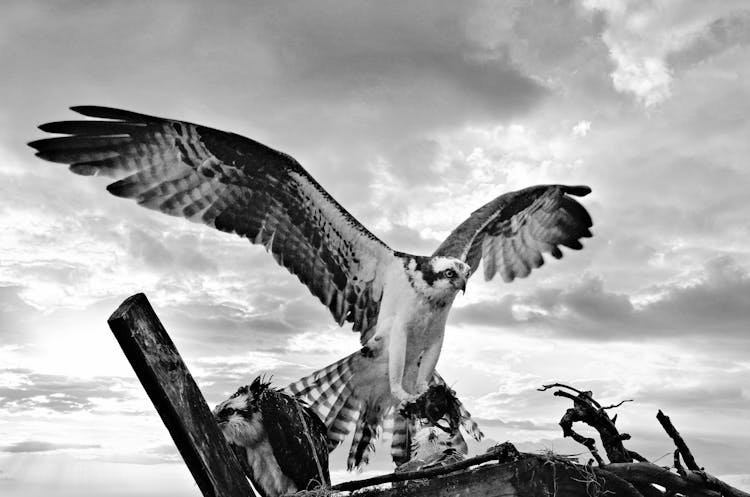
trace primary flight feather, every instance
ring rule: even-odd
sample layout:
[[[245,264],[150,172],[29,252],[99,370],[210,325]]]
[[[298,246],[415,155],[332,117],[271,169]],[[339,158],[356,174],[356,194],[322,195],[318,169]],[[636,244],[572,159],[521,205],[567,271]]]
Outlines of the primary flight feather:
[[[103,175],[119,179],[106,188],[114,195],[131,199],[146,207],[199,222],[245,237],[269,250],[277,262],[294,274],[327,307],[339,325],[349,322],[360,335],[362,351],[339,362],[349,367],[343,389],[325,391],[332,396],[319,405],[342,404],[342,394],[349,400],[347,416],[355,416],[357,430],[372,432],[388,410],[398,403],[416,399],[434,380],[434,369],[440,353],[447,316],[455,296],[483,261],[485,280],[499,273],[506,282],[526,275],[544,263],[543,252],[561,258],[560,246],[581,249],[580,239],[591,236],[592,221],[585,208],[572,197],[589,194],[587,186],[540,185],[501,195],[475,211],[449,235],[431,256],[421,256],[395,251],[372,234],[337,202],[293,158],[246,137],[194,124],[105,107],[82,106],[71,109],[94,120],[52,122],[39,127],[44,131],[65,135],[30,142],[40,159],[69,164],[72,172],[83,175]],[[307,391],[322,391],[318,375],[309,379]]]

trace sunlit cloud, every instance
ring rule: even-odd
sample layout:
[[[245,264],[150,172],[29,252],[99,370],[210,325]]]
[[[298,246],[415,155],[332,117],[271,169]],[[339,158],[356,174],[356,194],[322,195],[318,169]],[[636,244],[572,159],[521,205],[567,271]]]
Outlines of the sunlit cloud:
[[[747,23],[747,12],[742,12],[747,6],[742,2],[725,2],[716,6],[687,1],[670,2],[665,4],[637,1],[584,0],[583,5],[587,8],[605,12],[607,16],[607,27],[601,37],[609,49],[615,68],[611,73],[612,83],[618,91],[633,94],[644,106],[649,107],[662,102],[673,95],[674,69],[670,68],[669,62],[682,59],[697,58],[747,40],[740,32],[742,25]]]

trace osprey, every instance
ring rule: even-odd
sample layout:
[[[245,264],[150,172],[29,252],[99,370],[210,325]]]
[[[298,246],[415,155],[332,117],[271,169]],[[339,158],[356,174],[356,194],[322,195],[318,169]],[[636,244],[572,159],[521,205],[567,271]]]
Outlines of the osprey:
[[[326,428],[314,412],[302,404],[299,400],[271,387],[269,383],[258,377],[250,385],[242,387],[228,399],[219,404],[213,412],[219,426],[238,459],[246,474],[258,492],[265,497],[271,497],[330,485]]]
[[[71,109],[96,120],[61,121],[39,126],[43,131],[67,135],[30,142],[40,158],[69,165],[72,172],[83,175],[102,175],[119,178],[106,188],[114,195],[133,199],[145,207],[204,223],[222,231],[235,233],[265,247],[327,307],[339,325],[349,322],[360,335],[362,350],[336,363],[344,375],[337,392],[314,384],[311,393],[328,392],[322,404],[332,404],[335,420],[355,420],[357,432],[374,434],[386,413],[399,404],[416,399],[434,380],[434,370],[442,347],[445,325],[454,298],[483,261],[485,280],[499,273],[506,282],[525,276],[544,263],[543,252],[562,258],[560,245],[581,250],[580,238],[591,236],[592,220],[584,207],[571,197],[589,194],[587,186],[541,185],[503,194],[478,209],[459,225],[431,255],[413,255],[393,250],[364,227],[330,195],[291,157],[248,138],[194,124],[105,107],[82,106]],[[343,425],[328,418],[329,436],[337,440]],[[325,368],[310,380],[327,379],[336,373]]]
[[[399,469],[403,472],[402,466],[407,463],[412,469],[417,464],[414,460],[427,461],[429,455],[451,448],[458,452],[449,451],[447,455],[468,454],[468,448],[460,429],[462,427],[479,442],[483,434],[461,402],[454,393],[435,372],[434,382],[425,393],[413,403],[408,404],[396,414],[391,454]]]
[[[447,433],[437,428],[427,426],[418,430],[414,436],[411,446],[411,453],[409,461],[399,466],[395,472],[405,472],[439,466],[443,466],[465,460],[468,449],[459,431],[452,437]]]

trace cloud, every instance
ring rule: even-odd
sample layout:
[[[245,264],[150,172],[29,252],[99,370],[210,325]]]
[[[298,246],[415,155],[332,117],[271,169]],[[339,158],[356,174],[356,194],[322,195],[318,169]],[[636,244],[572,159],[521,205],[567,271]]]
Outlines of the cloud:
[[[548,93],[543,83],[527,75],[502,48],[488,56],[485,44],[474,37],[471,19],[482,16],[481,6],[467,7],[445,3],[418,2],[390,10],[367,2],[353,2],[344,8],[339,2],[324,2],[314,7],[302,4],[291,10],[272,4],[258,3],[249,9],[224,1],[207,10],[197,4],[167,3],[145,15],[139,6],[90,9],[74,4],[63,15],[53,15],[35,3],[15,7],[8,17],[38,18],[33,35],[6,21],[6,27],[19,44],[36,43],[39,47],[30,54],[39,70],[39,80],[56,71],[55,61],[66,58],[69,64],[60,90],[74,103],[116,104],[187,119],[201,116],[205,124],[246,133],[299,158],[327,188],[334,184],[336,197],[362,204],[364,192],[356,193],[375,158],[385,150],[388,156],[421,140],[433,130],[457,128],[468,122],[504,120],[529,111]],[[45,119],[38,110],[52,102],[43,85],[34,82],[33,92],[47,96],[29,107],[10,104],[5,111],[13,116],[30,115]],[[71,49],[86,47],[90,57],[72,58],[60,51],[61,30],[74,34],[64,37]],[[137,34],[122,28],[126,19],[139,19],[141,28]],[[189,94],[203,94],[201,104],[184,105]],[[320,149],[321,140],[329,141],[335,135],[340,146]],[[191,77],[183,71],[189,61],[202,77]],[[7,55],[3,61],[12,73],[19,61]],[[202,27],[216,22],[223,30],[204,33]],[[227,54],[230,46],[233,62],[228,64],[217,54]],[[75,27],[84,24],[94,27],[82,35]],[[515,7],[510,5],[499,14],[512,17]],[[6,85],[14,92],[21,84],[14,79]],[[151,37],[162,40],[157,46],[143,41]],[[95,45],[88,43],[90,36],[101,41]],[[212,123],[208,109],[218,113]],[[151,89],[133,94],[132,88]],[[102,77],[87,78],[94,71]],[[499,45],[510,44],[510,36]],[[14,135],[19,143],[26,137]]]
[[[340,15],[335,20],[326,13],[325,3],[314,8],[302,7],[278,16],[277,6],[266,5],[261,8],[268,16],[263,23],[257,23],[258,41],[265,46],[270,40],[278,41],[276,33],[287,33],[281,44],[285,50],[276,49],[277,65],[288,72],[282,88],[297,80],[305,80],[305,87],[300,94],[307,106],[322,100],[349,111],[350,121],[390,119],[397,109],[409,108],[409,112],[398,112],[401,118],[393,129],[377,131],[390,135],[397,130],[422,129],[460,122],[467,118],[504,117],[527,109],[543,94],[543,87],[520,71],[511,60],[503,57],[483,58],[478,56],[482,46],[474,40],[467,17],[474,13],[458,6],[449,4],[436,5],[417,2],[397,11],[363,2],[356,2],[342,9],[340,3],[334,4]],[[255,15],[245,20],[253,24],[262,17]],[[511,6],[506,9],[506,15],[513,15]],[[301,37],[301,26],[307,27]]]
[[[526,295],[505,295],[501,299],[477,302],[455,310],[451,317],[451,323],[481,325],[495,327],[516,327],[572,339],[626,341],[641,340],[645,337],[652,339],[664,339],[676,336],[714,336],[723,340],[743,341],[747,339],[745,327],[750,318],[750,273],[730,256],[721,256],[708,261],[695,281],[662,285],[650,289],[649,293],[654,296],[644,303],[636,306],[631,295],[607,290],[601,277],[583,276],[568,288],[543,288]]]
[[[403,144],[399,147],[390,151],[389,160],[394,177],[403,183],[408,185],[418,184],[430,179],[434,171],[434,165],[441,151],[439,142],[433,139],[420,138]]]
[[[669,64],[679,68],[686,68],[702,62],[736,46],[747,46],[750,42],[750,10],[737,10],[717,18],[704,27],[685,47],[668,55],[667,60]]]
[[[96,444],[83,444],[61,443],[56,443],[44,441],[31,440],[27,440],[0,447],[0,452],[13,453],[25,453],[46,452],[70,449],[89,449],[100,448],[100,445]]]
[[[0,345],[5,345],[16,344],[23,339],[25,334],[23,330],[32,316],[36,314],[37,310],[24,301],[19,295],[24,287],[17,285],[10,286],[0,286],[0,331]]]
[[[537,431],[547,431],[559,429],[558,425],[554,423],[549,423],[540,425],[528,420],[512,420],[508,421],[494,418],[483,418],[474,416],[473,419],[482,428],[488,427],[499,428],[510,430]]]
[[[180,464],[184,464],[183,460],[176,447],[173,443],[168,443],[160,445],[141,448],[136,452],[124,453],[115,453],[109,452],[101,454],[97,458],[98,461],[103,462],[120,464],[143,465]]]
[[[606,0],[588,0],[583,3],[586,8],[606,13],[607,25],[602,35],[602,39],[609,49],[609,54],[616,67],[611,73],[612,82],[616,90],[634,95],[644,106],[649,107],[662,102],[671,97],[673,92],[674,71],[667,62],[689,61],[719,51],[721,47],[746,41],[741,27],[745,24],[745,11],[737,12],[747,6],[742,2],[723,2],[719,9],[712,5],[683,1],[672,2],[666,5],[642,1],[619,2]]]
[[[388,245],[396,250],[408,253],[421,254],[429,254],[435,251],[442,241],[432,237],[425,237],[416,229],[403,224],[393,223],[389,230],[382,232],[380,238],[388,243]]]
[[[97,399],[109,399],[117,401],[132,399],[133,395],[129,390],[123,389],[123,385],[135,385],[135,380],[118,378],[107,378],[79,379],[66,376],[36,373],[28,369],[0,369],[0,374],[6,375],[10,378],[10,382],[0,388],[0,408],[10,412],[22,412],[38,409],[43,409],[63,413],[69,413],[77,411],[95,411],[97,406]],[[138,414],[123,406],[123,412]]]
[[[134,227],[127,232],[128,252],[133,258],[133,262],[143,262],[152,268],[163,271],[168,270],[184,273],[198,272],[202,274],[212,274],[217,272],[217,263],[210,255],[215,252],[205,246],[213,243],[204,243],[204,238],[194,232],[167,231],[148,232],[138,227]]]
[[[746,412],[750,406],[750,393],[740,386],[747,375],[743,373],[730,376],[715,373],[720,379],[706,380],[697,385],[682,385],[666,384],[642,389],[632,395],[640,402],[649,403],[676,412],[684,413],[689,410],[697,410],[703,412],[714,412],[718,407],[725,413],[730,410],[738,412]]]
[[[298,335],[309,332],[319,333],[335,327],[325,308],[312,296],[296,296],[307,289],[295,282],[289,282],[301,288],[293,287],[294,298],[284,299],[284,289],[266,289],[260,284],[257,290],[248,289],[246,302],[241,304],[213,302],[210,296],[159,307],[160,318],[174,335],[182,340],[180,348],[190,354],[204,355],[225,355],[229,352],[283,350],[285,342]]]
[[[520,298],[514,295],[504,295],[502,298],[492,301],[485,300],[480,302],[470,304],[457,308],[452,311],[449,319],[451,323],[462,325],[475,325],[496,327],[517,325],[521,321],[514,312],[514,307]],[[531,315],[528,319],[535,319]]]
[[[572,132],[574,136],[585,137],[589,132],[591,128],[591,121],[584,120],[579,122],[572,128]]]

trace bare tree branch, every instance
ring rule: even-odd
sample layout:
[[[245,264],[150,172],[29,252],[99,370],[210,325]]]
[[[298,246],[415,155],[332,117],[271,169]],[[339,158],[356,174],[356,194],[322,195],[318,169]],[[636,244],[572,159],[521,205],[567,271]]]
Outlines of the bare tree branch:
[[[687,493],[692,497],[721,497],[720,493],[714,490],[703,488],[699,485],[687,480],[679,475],[671,472],[669,468],[664,468],[648,462],[639,462],[637,463],[614,463],[606,465],[604,469],[611,472],[632,483],[657,484],[669,490],[676,491],[683,494]]]
[[[633,400],[631,399],[627,399],[619,402],[619,403],[604,407],[601,407],[601,409],[605,409],[604,410],[616,408],[622,406],[624,403],[629,402],[633,402]],[[614,423],[617,416],[616,414],[612,419],[613,423]]]
[[[687,445],[671,422],[670,418],[664,414],[661,410],[659,410],[656,417],[657,419],[670,437],[674,442],[681,455],[688,469],[695,471],[697,470],[701,470],[694,458]]]
[[[563,390],[556,390],[553,395],[567,398],[573,401],[574,407],[566,411],[559,424],[563,430],[563,435],[571,438],[585,446],[600,465],[606,464],[597,451],[595,440],[578,434],[573,428],[574,422],[583,422],[596,429],[599,435],[610,462],[632,462],[633,458],[621,443],[631,437],[627,434],[620,434],[614,423],[605,410],[593,397],[591,392],[579,390],[569,386],[555,383],[551,385],[544,385],[541,391],[546,391],[548,387],[559,386],[578,393],[578,396]]]

